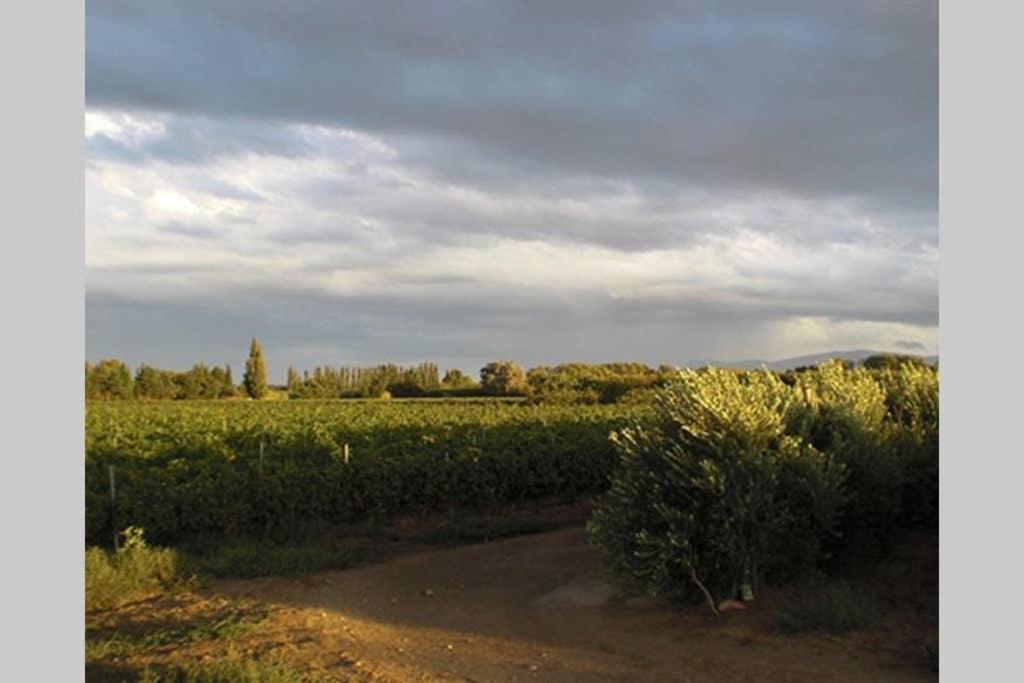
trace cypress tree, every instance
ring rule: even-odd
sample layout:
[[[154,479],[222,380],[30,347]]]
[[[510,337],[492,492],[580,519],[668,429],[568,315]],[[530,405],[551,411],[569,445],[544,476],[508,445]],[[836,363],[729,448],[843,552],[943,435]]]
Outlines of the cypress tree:
[[[268,391],[263,351],[257,339],[252,338],[249,356],[247,360],[243,381],[246,392],[251,398],[258,399],[264,397]]]

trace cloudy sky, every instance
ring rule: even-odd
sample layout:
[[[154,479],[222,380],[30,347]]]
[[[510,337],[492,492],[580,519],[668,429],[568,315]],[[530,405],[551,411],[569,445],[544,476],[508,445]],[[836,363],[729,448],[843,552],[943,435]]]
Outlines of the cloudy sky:
[[[836,349],[868,348],[938,353],[938,2],[411,2],[90,1],[86,5],[86,356],[183,369],[198,361],[241,366],[253,335],[264,343],[274,380],[289,365],[433,361],[475,372],[485,361],[509,357],[525,364],[622,360],[676,363],[698,358],[776,358]]]

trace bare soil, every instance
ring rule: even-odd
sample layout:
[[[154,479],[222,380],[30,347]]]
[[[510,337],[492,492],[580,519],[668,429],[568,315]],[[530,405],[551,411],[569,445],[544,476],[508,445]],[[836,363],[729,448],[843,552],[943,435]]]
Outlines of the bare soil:
[[[369,681],[674,681],[728,682],[928,681],[936,679],[920,662],[921,643],[935,636],[936,549],[933,538],[910,546],[899,564],[876,575],[886,597],[884,617],[875,629],[839,637],[817,634],[792,637],[773,634],[770,625],[776,597],[766,592],[744,610],[713,617],[701,606],[676,611],[646,599],[617,597],[601,579],[595,552],[587,543],[584,530],[579,527],[450,549],[418,549],[357,569],[322,572],[305,578],[215,581],[196,594],[163,598],[88,617],[93,628],[123,632],[163,623],[186,623],[221,613],[250,614],[259,606],[259,622],[226,638],[145,649],[104,663],[108,668],[218,657],[229,651],[243,657],[285,661],[299,670],[340,680]]]

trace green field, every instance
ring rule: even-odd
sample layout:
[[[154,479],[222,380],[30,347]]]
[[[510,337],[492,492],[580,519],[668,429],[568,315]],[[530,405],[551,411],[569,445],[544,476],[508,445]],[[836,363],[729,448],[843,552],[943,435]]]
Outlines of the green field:
[[[114,400],[88,403],[86,412],[87,656],[95,674],[142,676],[149,667],[184,680],[198,646],[206,656],[222,636],[283,639],[292,653],[303,624],[316,623],[317,639],[327,632],[324,611],[299,612],[301,621],[266,623],[247,618],[236,598],[212,600],[193,590],[209,580],[307,575],[364,565],[345,590],[332,589],[330,576],[288,585],[287,595],[309,588],[317,601],[378,593],[373,629],[381,622],[419,624],[424,612],[470,601],[480,613],[522,615],[506,623],[507,632],[535,626],[535,605],[520,596],[566,584],[565,563],[589,567],[625,594],[647,594],[675,607],[702,603],[713,614],[773,591],[772,627],[778,634],[888,628],[886,605],[902,605],[898,618],[915,623],[905,646],[936,661],[935,536],[938,520],[938,368],[910,361],[872,369],[837,363],[786,373],[710,369],[681,372],[654,391],[648,403],[540,403],[533,394],[524,400]],[[392,554],[426,546],[481,543],[467,555],[438,551],[434,563],[412,565],[396,583],[393,564],[374,574],[371,564]],[[515,534],[549,531],[568,519],[588,524],[494,551],[482,543]],[[193,614],[172,628],[149,628],[142,637],[135,623],[139,614],[163,615],[149,624],[175,623],[183,605],[194,605]],[[463,572],[451,590],[459,599],[434,601],[426,611],[421,601],[451,582],[454,564]],[[219,649],[225,680],[240,677],[236,652]],[[386,636],[388,656],[414,633],[399,630]],[[317,651],[342,652],[338,640],[318,640]],[[366,600],[348,606],[344,623],[366,608]],[[197,681],[222,670],[193,669]],[[908,559],[887,564],[897,549]]]
[[[539,500],[572,500],[604,490],[617,457],[608,435],[649,413],[649,407],[617,405],[530,405],[513,401],[356,401],[326,400],[268,402],[226,401],[94,402],[86,409],[86,535],[89,543],[109,544],[116,531],[132,525],[142,527],[153,542],[171,543],[230,534],[285,539],[324,525],[382,519],[398,514],[465,508],[492,509]],[[114,471],[115,495],[111,498],[110,469]]]

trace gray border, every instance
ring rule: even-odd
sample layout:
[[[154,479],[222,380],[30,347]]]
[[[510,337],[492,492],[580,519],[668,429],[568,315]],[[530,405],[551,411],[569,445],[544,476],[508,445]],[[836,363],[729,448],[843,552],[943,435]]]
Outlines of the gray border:
[[[940,657],[942,678],[951,681],[1021,681],[1024,668],[1019,610],[1024,563],[1019,529],[1022,463],[1021,441],[1016,429],[1024,420],[1016,373],[1022,354],[1019,329],[1021,253],[1020,210],[1020,153],[1024,146],[1020,128],[1024,117],[1020,87],[1020,64],[1024,57],[1019,36],[1023,11],[1014,3],[945,2],[940,16],[940,201],[941,219],[940,346],[941,350],[940,545]]]
[[[3,155],[3,266],[4,320],[3,465],[0,477],[0,517],[3,521],[2,607],[4,638],[0,678],[10,681],[74,681],[83,679],[84,645],[84,462],[83,458],[84,264],[84,6],[78,3],[6,3],[2,12],[2,78],[5,100],[0,121]]]
[[[2,124],[5,227],[3,234],[5,313],[5,458],[0,511],[4,524],[3,614],[6,636],[2,668],[5,680],[81,680],[83,656],[82,398],[84,253],[83,222],[83,114],[84,7],[75,3],[23,3],[4,6],[3,75],[7,95]],[[1020,534],[1012,520],[1020,518],[1021,453],[1012,428],[1022,420],[1013,369],[1022,352],[1016,332],[1020,263],[1018,154],[1024,113],[1019,92],[1020,10],[1010,3],[946,3],[941,9],[941,235],[942,473],[941,585],[942,669],[946,681],[1013,680],[1021,667],[1017,607],[1023,567]]]

